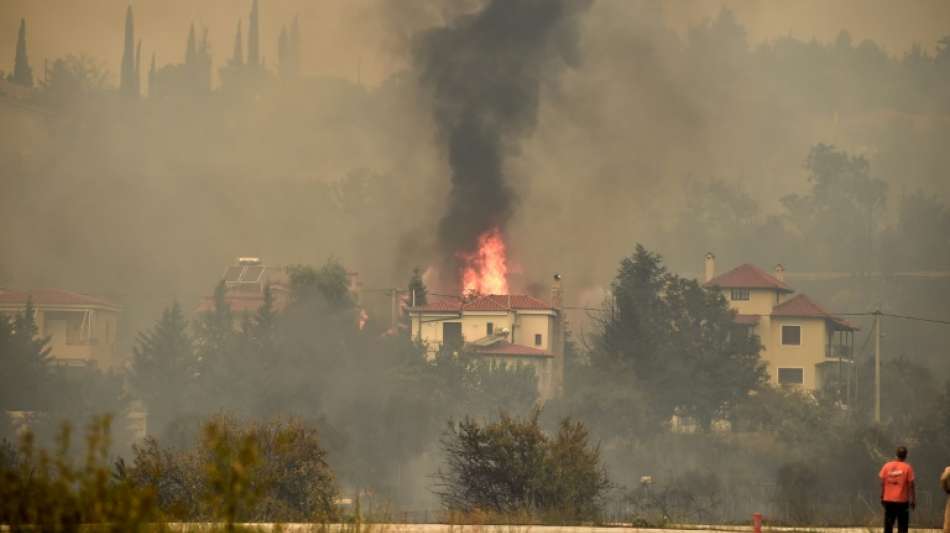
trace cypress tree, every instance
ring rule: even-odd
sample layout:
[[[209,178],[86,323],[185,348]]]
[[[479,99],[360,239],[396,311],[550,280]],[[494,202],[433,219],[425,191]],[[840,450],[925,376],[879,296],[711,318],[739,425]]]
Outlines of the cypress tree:
[[[299,21],[299,17],[295,14],[290,34],[290,51],[293,76],[295,77],[299,75],[300,63],[300,42]]]
[[[132,94],[137,97],[141,94],[140,88],[141,78],[141,73],[140,69],[141,65],[141,40],[139,40],[136,49],[134,72],[134,77],[132,85]]]
[[[154,95],[155,86],[156,64],[156,55],[154,51],[151,58],[150,70],[148,76],[148,93],[150,97]]]
[[[260,65],[259,42],[259,25],[258,0],[253,0],[252,5],[249,22],[248,39],[248,55],[247,62],[249,66],[256,67]]]
[[[33,87],[32,69],[29,65],[26,48],[26,32],[25,19],[21,19],[18,33],[15,56],[15,66],[10,81],[26,87]]]
[[[241,22],[239,19],[238,23],[235,40],[232,58],[230,62],[232,66],[240,66],[244,64],[243,43]]]
[[[134,95],[135,60],[134,39],[134,27],[132,7],[130,4],[127,9],[125,24],[124,46],[120,74],[120,90],[123,94],[130,95]]]
[[[185,61],[185,65],[192,66],[196,64],[197,56],[197,48],[194,24],[192,22],[189,32],[186,51]]]
[[[289,49],[289,42],[287,32],[285,27],[282,27],[278,41],[278,68],[280,73],[280,77],[285,80],[290,78],[292,75],[291,59]]]

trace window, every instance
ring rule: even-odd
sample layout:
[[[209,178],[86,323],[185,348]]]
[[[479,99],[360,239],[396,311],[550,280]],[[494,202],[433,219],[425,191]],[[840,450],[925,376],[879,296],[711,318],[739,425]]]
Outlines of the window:
[[[794,326],[784,325],[782,328],[782,345],[801,345],[801,326]]]
[[[461,347],[463,343],[462,328],[462,324],[459,322],[445,322],[443,325],[443,345],[451,349],[456,349]]]
[[[486,335],[490,336],[493,335],[493,330],[494,330],[492,322],[487,322],[486,327]]]
[[[804,384],[804,373],[802,368],[778,368],[778,381],[781,385]]]
[[[732,288],[731,291],[731,300],[736,301],[746,301],[750,300],[750,290],[747,288]]]
[[[540,334],[535,334],[534,339],[534,345],[537,346],[541,346],[542,344],[542,335]]]

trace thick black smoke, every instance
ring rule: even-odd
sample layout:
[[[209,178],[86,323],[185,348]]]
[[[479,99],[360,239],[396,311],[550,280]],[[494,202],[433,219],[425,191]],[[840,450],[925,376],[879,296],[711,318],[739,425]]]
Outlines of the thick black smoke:
[[[518,201],[504,170],[505,158],[518,150],[519,140],[532,132],[537,124],[540,91],[544,82],[553,79],[563,66],[577,64],[578,17],[590,4],[582,0],[493,0],[477,13],[460,16],[446,27],[430,30],[416,42],[414,60],[431,104],[440,140],[446,146],[452,184],[447,210],[439,225],[439,250],[453,276],[457,271],[457,254],[476,251],[478,235],[496,226],[503,231]]]

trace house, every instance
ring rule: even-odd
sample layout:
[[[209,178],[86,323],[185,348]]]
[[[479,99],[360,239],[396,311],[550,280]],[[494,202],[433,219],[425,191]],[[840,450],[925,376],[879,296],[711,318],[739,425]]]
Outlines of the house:
[[[222,278],[225,288],[225,295],[224,299],[238,320],[245,314],[254,315],[264,303],[265,288],[270,287],[273,306],[276,311],[283,310],[289,301],[289,280],[285,271],[282,267],[265,266],[259,257],[240,257],[230,266],[225,271]],[[214,299],[211,295],[203,298],[195,309],[195,313],[205,313],[214,310]]]
[[[715,256],[709,252],[705,258],[705,287],[719,288],[731,307],[736,311],[736,322],[758,335],[763,346],[762,357],[767,364],[770,382],[777,385],[796,387],[811,391],[818,390],[837,384],[849,387],[853,373],[853,354],[854,332],[859,329],[844,319],[834,315],[804,294],[797,294],[784,280],[784,267],[777,264],[772,275],[751,264],[743,264],[721,275],[716,275]]]
[[[562,312],[560,308],[559,287],[555,286],[553,305],[528,295],[512,294],[499,294],[479,295],[467,299],[461,297],[431,302],[424,305],[409,308],[412,336],[425,344],[430,359],[443,347],[456,351],[463,351],[501,365],[529,365],[533,367],[538,380],[539,396],[542,402],[560,394],[563,382],[564,361]]]
[[[63,366],[113,368],[123,366],[127,360],[118,352],[116,343],[120,306],[101,298],[61,289],[37,289],[22,291],[0,289],[0,315],[11,316],[24,310],[28,300],[32,301],[35,311],[35,317],[39,335],[49,337],[50,354],[54,363]]]

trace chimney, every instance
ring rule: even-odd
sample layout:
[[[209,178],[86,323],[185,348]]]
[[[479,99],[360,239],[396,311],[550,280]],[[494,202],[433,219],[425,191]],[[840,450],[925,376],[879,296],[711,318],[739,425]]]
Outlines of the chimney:
[[[785,279],[784,278],[784,274],[785,270],[782,264],[777,264],[774,268],[774,277],[779,281],[784,283]]]
[[[711,252],[707,252],[704,258],[704,282],[708,282],[712,280],[716,275],[715,255]]]
[[[552,306],[556,309],[560,309],[562,305],[562,300],[561,275],[556,273],[553,277],[553,282],[551,292],[551,302]]]

